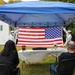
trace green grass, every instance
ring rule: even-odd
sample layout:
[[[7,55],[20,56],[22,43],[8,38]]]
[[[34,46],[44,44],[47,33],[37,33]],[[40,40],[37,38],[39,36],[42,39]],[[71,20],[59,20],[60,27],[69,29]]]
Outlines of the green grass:
[[[20,67],[21,71],[21,75],[50,75],[49,71],[50,73],[49,69],[49,65],[50,63],[54,63],[55,62],[55,58],[51,56],[48,56],[46,57],[41,61],[37,63],[26,63],[26,64],[25,66],[25,62],[23,68],[22,67],[22,62],[20,58],[20,62],[18,66]],[[0,46],[0,52],[3,48],[3,46]],[[22,48],[18,47],[16,48],[19,50]],[[75,75],[75,73],[73,74]]]
[[[22,61],[20,61],[21,74],[24,75],[49,75],[50,74],[49,71],[50,73],[49,68],[49,64],[54,62],[55,58],[50,56],[45,58],[40,62],[36,63],[26,63],[26,66],[25,64],[23,70],[22,67]]]

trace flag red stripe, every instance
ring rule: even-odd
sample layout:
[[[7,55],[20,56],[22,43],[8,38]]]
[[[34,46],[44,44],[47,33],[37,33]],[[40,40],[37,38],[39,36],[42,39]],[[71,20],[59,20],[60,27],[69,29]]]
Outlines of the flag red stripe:
[[[24,46],[31,47],[40,47],[40,45],[26,45]],[[49,45],[41,45],[41,47],[55,47],[52,45],[53,46]],[[20,44],[16,46],[21,46],[25,44]],[[61,44],[60,46],[56,46],[59,47],[63,47]]]
[[[41,32],[41,33],[44,32],[44,30],[42,31],[33,31],[27,30],[29,31],[23,30],[19,30],[19,32],[30,32],[28,31],[32,32],[36,32],[34,33]]]
[[[33,40],[37,39],[36,40],[38,39],[39,40],[39,38],[31,38],[21,37],[17,37],[20,39],[27,40],[31,39],[31,40],[35,39]],[[44,39],[45,38],[40,38],[40,39]]]

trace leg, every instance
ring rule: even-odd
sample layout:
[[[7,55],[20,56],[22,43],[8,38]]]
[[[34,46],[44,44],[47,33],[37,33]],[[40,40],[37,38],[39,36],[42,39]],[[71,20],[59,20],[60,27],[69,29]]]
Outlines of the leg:
[[[18,39],[16,39],[16,45],[18,43]]]
[[[49,66],[51,74],[52,75],[57,75],[57,70],[56,72],[57,65],[55,66],[56,65],[51,65]]]

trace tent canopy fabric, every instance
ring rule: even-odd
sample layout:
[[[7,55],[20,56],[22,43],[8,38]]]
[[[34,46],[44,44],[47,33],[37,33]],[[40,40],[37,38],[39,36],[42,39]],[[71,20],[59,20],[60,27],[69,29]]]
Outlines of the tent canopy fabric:
[[[75,21],[75,4],[63,2],[52,2],[36,1],[27,1],[29,2],[25,1],[27,2],[20,2],[8,4],[2,5],[0,5],[0,20],[1,20],[10,24],[10,25],[17,26],[52,26],[63,25],[67,25]]]
[[[32,13],[36,14],[34,13],[39,14],[41,13],[44,14],[52,13],[50,14],[55,13],[75,13],[75,4],[66,3],[62,2],[48,2],[36,1],[38,2],[34,1],[29,1],[31,2],[27,1],[29,2],[20,2],[16,3],[6,4],[0,7],[0,9],[2,9],[0,12],[1,14],[1,12],[4,13],[2,12],[7,13],[12,13],[25,14],[34,14]]]

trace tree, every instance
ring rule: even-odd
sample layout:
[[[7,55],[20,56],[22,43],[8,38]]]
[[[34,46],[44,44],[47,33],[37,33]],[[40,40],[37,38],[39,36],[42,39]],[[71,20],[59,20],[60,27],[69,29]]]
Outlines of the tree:
[[[5,4],[6,2],[4,0],[0,0],[0,4]]]
[[[75,3],[75,0],[39,0],[42,1],[60,1],[64,2]]]
[[[19,2],[22,0],[9,0],[9,2],[8,3]]]
[[[22,0],[10,0],[7,2],[3,1],[5,0],[0,0],[0,4],[12,3],[15,2],[20,2]]]

